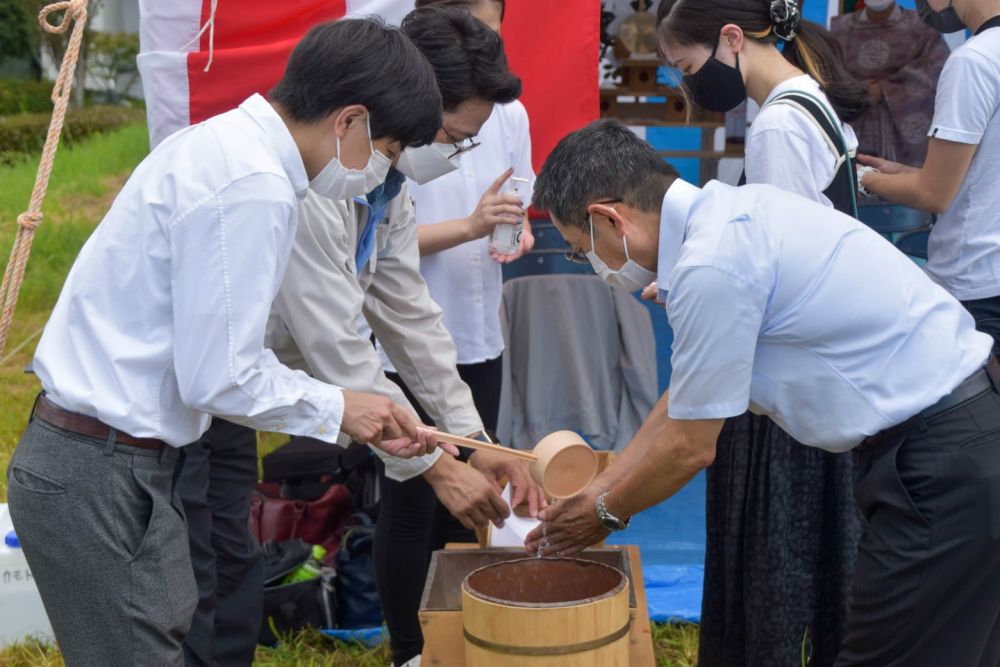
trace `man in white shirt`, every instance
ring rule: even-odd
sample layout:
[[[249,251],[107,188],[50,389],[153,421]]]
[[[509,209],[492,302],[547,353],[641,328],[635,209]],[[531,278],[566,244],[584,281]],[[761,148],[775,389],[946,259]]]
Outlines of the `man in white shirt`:
[[[881,237],[848,216],[766,185],[733,188],[714,181],[701,189],[683,182],[652,148],[618,123],[602,120],[564,138],[546,161],[536,184],[534,205],[548,211],[578,258],[586,257],[604,279],[633,290],[657,279],[674,335],[671,385],[623,454],[587,491],[540,514],[547,528],[547,553],[572,553],[628,525],[626,518],[671,496],[712,461],[723,420],[749,409],[769,416],[801,443],[835,452],[859,451],[858,503],[868,522],[858,553],[847,634],[836,665],[994,665],[1000,658],[1000,560],[1000,494],[1000,368],[990,353],[991,342],[961,305]],[[528,550],[544,546],[542,528],[527,537]]]
[[[270,103],[257,94],[232,111],[178,133],[161,143],[138,167],[74,263],[39,345],[33,364],[44,388],[9,468],[11,514],[67,665],[183,664],[181,644],[196,603],[184,517],[171,487],[179,448],[199,438],[214,414],[254,428],[306,435],[334,443],[341,432],[395,455],[414,456],[434,450],[434,436],[418,429],[417,417],[383,397],[342,390],[281,365],[264,343],[267,315],[282,278],[295,233],[298,207],[308,187],[333,198],[363,194],[380,183],[403,147],[430,143],[440,125],[441,103],[431,66],[402,34],[371,19],[317,25],[297,46]]]

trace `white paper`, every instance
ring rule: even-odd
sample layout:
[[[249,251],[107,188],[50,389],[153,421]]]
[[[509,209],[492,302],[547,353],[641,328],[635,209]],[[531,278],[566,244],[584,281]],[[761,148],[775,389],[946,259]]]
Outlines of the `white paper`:
[[[499,547],[523,547],[526,536],[542,522],[530,517],[520,517],[515,515],[511,506],[511,515],[505,522],[504,527],[499,529],[490,524],[488,546]],[[509,484],[502,491],[502,498],[510,506],[511,488]]]

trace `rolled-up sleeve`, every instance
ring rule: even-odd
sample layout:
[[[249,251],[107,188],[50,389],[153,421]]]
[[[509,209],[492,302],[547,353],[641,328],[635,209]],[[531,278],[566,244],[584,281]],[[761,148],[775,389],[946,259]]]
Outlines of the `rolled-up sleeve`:
[[[236,180],[177,219],[170,225],[170,266],[174,327],[174,366],[181,398],[187,406],[257,429],[303,435],[334,443],[340,430],[344,407],[342,390],[282,365],[264,343],[269,309],[283,275],[296,220],[296,198],[286,182],[273,175],[261,173]]]
[[[668,414],[673,418],[684,420],[725,418],[741,414],[748,408],[755,351],[767,301],[767,291],[735,275],[711,266],[697,266],[678,270],[669,294],[667,312],[674,334]]]

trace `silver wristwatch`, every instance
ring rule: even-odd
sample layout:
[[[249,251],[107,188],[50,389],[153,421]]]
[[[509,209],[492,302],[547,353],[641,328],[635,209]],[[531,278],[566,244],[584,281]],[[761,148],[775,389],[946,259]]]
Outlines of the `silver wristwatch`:
[[[597,498],[596,505],[596,512],[600,522],[606,529],[613,531],[620,531],[626,529],[630,523],[630,518],[623,520],[613,515],[607,510],[605,502],[608,492],[606,492]]]

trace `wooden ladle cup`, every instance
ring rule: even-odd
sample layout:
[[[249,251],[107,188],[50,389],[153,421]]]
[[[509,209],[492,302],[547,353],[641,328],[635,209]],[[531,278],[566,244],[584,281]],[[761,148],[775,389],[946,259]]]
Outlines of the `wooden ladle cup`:
[[[498,453],[528,461],[531,475],[550,497],[560,499],[572,497],[583,491],[595,477],[598,465],[597,454],[576,432],[564,430],[551,433],[538,442],[531,452],[524,451],[478,441],[473,439],[435,431],[438,441],[470,448]]]

